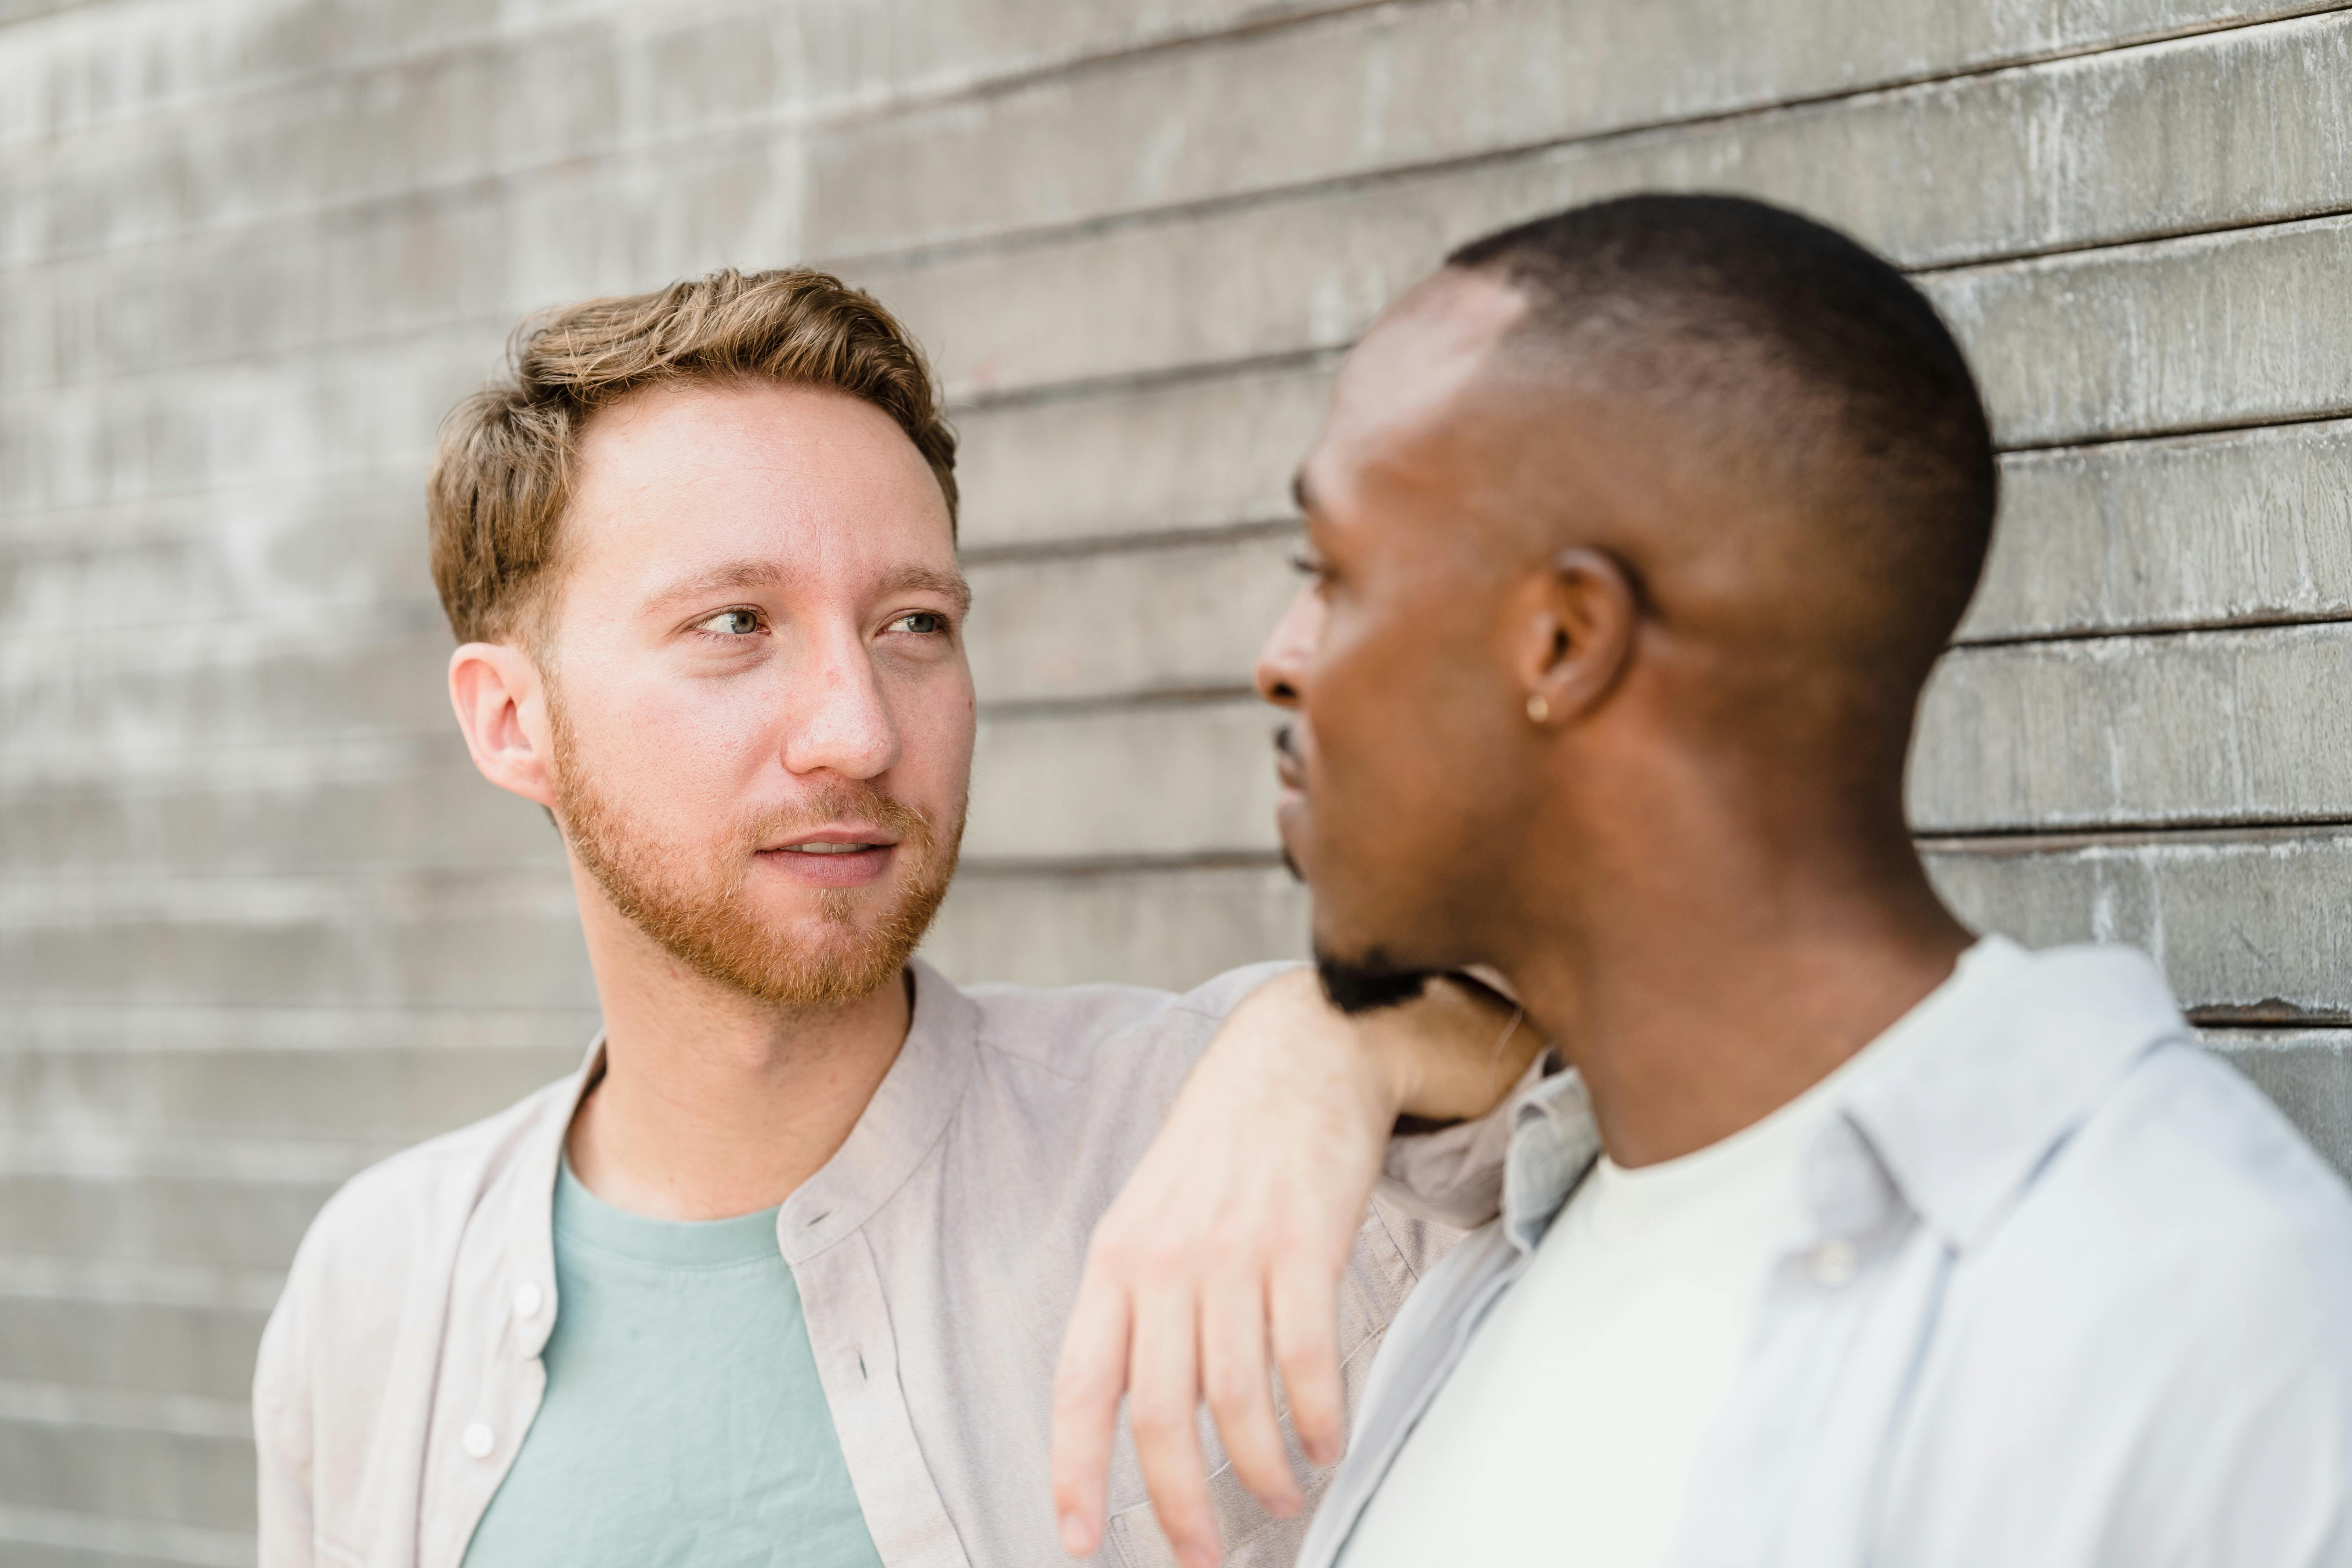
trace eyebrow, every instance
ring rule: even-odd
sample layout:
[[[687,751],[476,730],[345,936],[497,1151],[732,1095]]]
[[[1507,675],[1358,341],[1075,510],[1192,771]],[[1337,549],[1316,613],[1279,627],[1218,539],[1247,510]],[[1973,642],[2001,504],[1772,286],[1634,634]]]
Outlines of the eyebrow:
[[[661,589],[646,603],[648,610],[659,610],[677,603],[728,591],[768,588],[788,582],[799,574],[785,564],[771,560],[748,558],[729,562]],[[911,564],[887,574],[877,590],[884,596],[910,592],[933,592],[951,601],[960,616],[970,608],[971,589],[960,574]]]

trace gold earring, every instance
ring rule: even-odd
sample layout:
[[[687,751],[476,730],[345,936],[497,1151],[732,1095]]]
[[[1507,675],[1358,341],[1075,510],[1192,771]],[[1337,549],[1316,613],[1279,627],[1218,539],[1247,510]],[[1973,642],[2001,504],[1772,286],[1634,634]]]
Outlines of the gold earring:
[[[1541,693],[1529,694],[1526,705],[1528,716],[1531,721],[1540,725],[1547,722],[1549,717],[1549,703]]]

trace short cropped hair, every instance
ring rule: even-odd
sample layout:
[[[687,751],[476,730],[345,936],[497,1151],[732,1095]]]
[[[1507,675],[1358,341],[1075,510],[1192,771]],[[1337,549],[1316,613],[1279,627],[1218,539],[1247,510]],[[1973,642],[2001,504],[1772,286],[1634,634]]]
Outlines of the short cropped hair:
[[[1892,265],[1846,236],[1795,213],[1737,195],[1648,194],[1583,205],[1486,237],[1454,252],[1449,266],[1500,277],[1531,301],[1506,350],[1569,374],[1597,372],[1612,392],[1644,396],[1684,426],[1696,446],[1761,475],[1852,574],[1864,574],[1879,590],[1853,632],[1922,678],[1964,610],[1984,563],[1999,491],[1990,421],[1964,354],[1927,300]]]
[[[819,270],[791,268],[745,274],[730,268],[643,295],[587,300],[529,319],[516,331],[509,375],[462,402],[444,421],[427,488],[431,567],[451,629],[461,641],[531,639],[538,633],[581,429],[595,412],[644,389],[669,384],[762,381],[838,390],[888,413],[911,440],[941,486],[952,528],[959,499],[953,472],[957,439],[940,412],[933,377],[917,343],[875,299]]]

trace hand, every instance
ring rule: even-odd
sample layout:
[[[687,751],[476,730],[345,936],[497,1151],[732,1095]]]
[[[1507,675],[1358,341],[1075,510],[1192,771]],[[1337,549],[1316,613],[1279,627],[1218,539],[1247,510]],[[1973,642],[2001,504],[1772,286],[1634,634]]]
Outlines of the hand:
[[[1194,1413],[1204,1394],[1237,1479],[1276,1517],[1293,1517],[1304,1503],[1276,1420],[1267,1356],[1279,1370],[1299,1442],[1313,1463],[1331,1464],[1340,1453],[1345,1406],[1338,1351],[1337,1290],[1400,1113],[1447,1121],[1490,1111],[1528,1065],[1536,1044],[1507,1006],[1479,986],[1437,981],[1419,1002],[1349,1019],[1324,1001],[1311,971],[1299,969],[1266,984],[1234,1010],[1186,1082],[1164,1128],[1096,1231],[1057,1373],[1053,1416],[1053,1484],[1064,1549],[1077,1557],[1099,1550],[1104,1524],[1106,1479],[1122,1393],[1149,1495],[1181,1563],[1211,1568],[1222,1556]]]

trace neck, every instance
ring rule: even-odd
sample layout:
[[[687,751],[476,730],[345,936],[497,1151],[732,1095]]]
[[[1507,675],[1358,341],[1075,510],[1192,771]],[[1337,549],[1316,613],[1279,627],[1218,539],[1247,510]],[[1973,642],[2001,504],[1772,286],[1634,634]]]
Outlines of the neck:
[[[1707,831],[1685,820],[1674,830],[1582,845],[1587,874],[1551,881],[1553,903],[1525,922],[1518,954],[1504,967],[1536,1020],[1585,1079],[1608,1154],[1626,1167],[1652,1163],[1696,1151],[1752,1124],[1801,1094],[1862,1049],[1948,977],[1973,938],[1939,903],[1901,826],[1857,840],[1849,824],[1819,838]]]
[[[583,921],[605,1022],[604,1069],[574,1117],[566,1149],[575,1174],[595,1195],[625,1210],[659,1219],[702,1220],[731,1217],[780,1205],[830,1160],[845,1141],[895,1060],[911,1023],[909,987],[902,980],[855,1002],[819,1009],[788,1009],[747,997],[683,965],[614,910],[593,880],[575,872]]]

